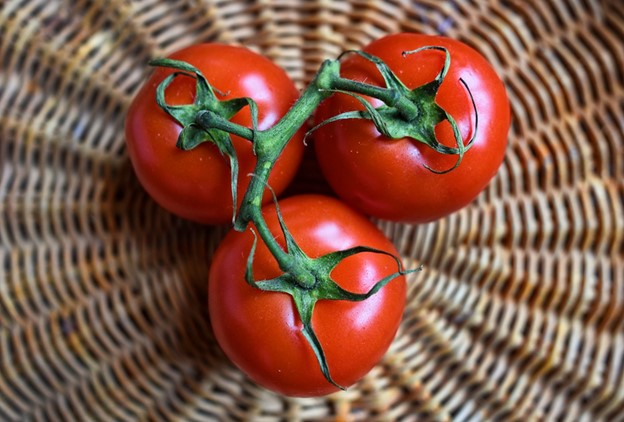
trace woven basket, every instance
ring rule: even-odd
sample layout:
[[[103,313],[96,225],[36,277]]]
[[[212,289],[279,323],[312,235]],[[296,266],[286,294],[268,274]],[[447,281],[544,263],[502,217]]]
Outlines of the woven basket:
[[[216,0],[5,0],[0,7],[0,421],[174,420],[411,421],[624,421],[624,3],[619,0],[444,1]],[[350,390],[320,399],[292,399],[274,395],[251,382],[226,359],[214,341],[207,317],[206,283],[209,259],[226,228],[199,226],[173,217],[155,204],[140,187],[128,162],[123,133],[125,110],[148,71],[147,60],[201,40],[240,43],[266,55],[286,69],[302,88],[323,60],[397,30],[436,33],[455,37],[479,49],[493,64],[506,82],[514,111],[509,150],[500,173],[473,205],[437,223],[416,226],[376,222],[395,242],[410,267],[423,263],[426,270],[410,278],[408,307],[399,334],[385,358],[368,376]],[[300,182],[313,187],[314,172],[306,164]]]

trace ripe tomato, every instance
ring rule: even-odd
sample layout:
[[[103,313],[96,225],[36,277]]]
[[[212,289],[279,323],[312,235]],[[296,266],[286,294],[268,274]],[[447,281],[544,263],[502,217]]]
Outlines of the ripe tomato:
[[[321,396],[338,390],[322,374],[314,353],[301,332],[302,324],[290,296],[284,293],[262,291],[247,284],[244,278],[247,257],[253,242],[253,236],[249,230],[245,232],[230,231],[214,255],[209,276],[209,313],[214,334],[224,352],[238,367],[259,384],[279,393],[291,396]],[[382,357],[396,334],[405,307],[406,285],[404,276],[399,276],[371,297],[360,302],[350,302],[339,300],[319,300],[312,315],[312,326],[324,350],[332,378],[341,386],[349,386],[366,374]],[[336,199],[318,195],[303,195],[287,198],[280,202],[280,208],[287,227],[301,249],[311,258],[359,245],[367,245],[399,256],[392,243],[366,218]],[[339,263],[330,274],[342,288],[363,294],[382,278],[397,271],[397,262],[389,256],[367,252],[349,257]],[[281,273],[275,260],[263,243],[259,239],[253,265],[254,277],[258,280],[275,278]],[[284,237],[280,229],[273,205],[267,205],[263,212],[272,233],[283,243]]]
[[[156,104],[156,87],[174,70],[157,68],[142,87],[134,99],[128,111],[126,125],[126,140],[129,155],[138,178],[144,188],[162,207],[183,218],[206,224],[220,224],[229,222],[232,217],[232,202],[229,159],[221,154],[215,145],[206,142],[189,151],[180,150],[175,145],[182,127]],[[284,71],[268,59],[248,49],[241,47],[213,43],[193,45],[172,54],[170,58],[187,62],[199,69],[214,88],[223,94],[223,99],[249,97],[255,100],[258,106],[258,129],[263,130],[274,125],[289,109],[297,99],[299,94],[295,86]],[[277,194],[282,192],[294,176],[303,154],[302,133],[297,133],[276,163],[268,182]],[[248,174],[253,171],[256,160],[249,141],[236,137],[232,137],[239,162],[238,197],[240,201],[249,182]],[[165,98],[169,105],[191,104],[194,100],[195,90],[195,80],[187,75],[176,78],[167,88]],[[246,108],[236,114],[230,121],[249,127],[253,126],[250,111]],[[271,196],[267,193],[263,200],[269,201]]]
[[[476,51],[459,41],[439,36],[405,33],[386,36],[369,44],[364,51],[381,58],[408,88],[413,89],[433,80],[443,66],[445,55],[443,51],[427,50],[404,56],[403,52],[426,46],[443,46],[450,52],[450,69],[436,96],[437,103],[455,118],[465,144],[472,137],[475,124],[475,113],[468,91],[459,78],[464,80],[474,98],[478,115],[478,130],[472,146],[465,154],[459,167],[445,174],[436,174],[424,166],[440,171],[452,168],[458,157],[452,155],[443,155],[410,138],[391,139],[381,135],[370,121],[356,120],[343,120],[325,125],[315,132],[314,145],[321,169],[334,191],[349,204],[367,214],[389,220],[419,223],[431,221],[445,216],[465,206],[477,196],[496,173],[503,160],[510,121],[510,109],[504,85],[489,63]],[[343,77],[383,87],[383,79],[372,63],[359,56],[351,55],[343,62],[340,73]],[[319,106],[316,115],[316,124],[342,112],[364,108],[356,99],[344,94],[335,94]],[[446,121],[437,125],[435,132],[439,142],[452,148],[456,145],[451,126]],[[372,105],[382,105],[378,100],[373,100]]]

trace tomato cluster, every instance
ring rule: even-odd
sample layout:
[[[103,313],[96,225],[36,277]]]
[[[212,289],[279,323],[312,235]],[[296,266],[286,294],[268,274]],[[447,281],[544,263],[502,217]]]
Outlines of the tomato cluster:
[[[511,114],[503,83],[480,53],[458,41],[438,36],[395,34],[374,41],[360,52],[341,59],[334,92],[316,95],[304,109],[311,110],[317,127],[311,134],[318,165],[338,198],[318,195],[298,195],[272,202],[292,181],[304,152],[303,129],[285,124],[279,136],[289,135],[271,168],[260,198],[238,196],[237,204],[233,204],[230,164],[213,142],[205,142],[186,152],[175,146],[184,127],[156,102],[158,88],[166,78],[172,77],[163,95],[172,109],[194,102],[199,94],[194,76],[168,68],[157,68],[138,93],[128,111],[126,127],[127,149],[138,179],[155,201],[176,215],[205,224],[228,224],[235,208],[265,206],[225,237],[212,259],[209,280],[209,315],[216,339],[228,357],[252,379],[270,389],[290,396],[320,396],[357,382],[383,357],[397,331],[405,305],[406,281],[395,247],[367,216],[418,224],[439,219],[469,204],[486,186],[503,160]],[[272,140],[258,135],[291,118],[296,104],[307,101],[284,71],[264,57],[243,47],[200,43],[174,53],[170,58],[188,63],[202,73],[222,100],[245,97],[257,106],[257,113],[245,107],[228,119],[240,127],[253,129],[249,138],[230,136],[240,170],[236,186],[240,192],[249,191],[250,175],[266,165],[259,159]],[[421,89],[436,102],[424,108],[423,102],[389,104],[380,88],[388,86],[388,70],[412,93],[440,78],[434,91]],[[433,116],[431,129],[414,129],[440,143],[437,149],[410,136],[390,137],[391,131],[378,122],[377,113],[402,125]],[[202,128],[206,113],[189,123]],[[338,251],[348,251],[329,267],[328,263]],[[349,87],[371,95],[354,95]],[[407,119],[405,110],[415,111]]]

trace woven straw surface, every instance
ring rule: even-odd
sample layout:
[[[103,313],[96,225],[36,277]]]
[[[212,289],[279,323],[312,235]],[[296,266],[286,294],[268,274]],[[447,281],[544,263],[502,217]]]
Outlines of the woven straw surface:
[[[444,1],[216,0],[5,0],[0,7],[0,420],[296,420],[611,421],[624,420],[624,13],[624,2],[617,0]],[[194,42],[214,40],[244,44],[274,59],[303,87],[323,60],[389,32],[410,31],[446,34],[473,45],[492,61],[509,88],[514,119],[507,158],[498,176],[473,205],[439,222],[417,226],[377,222],[396,243],[409,266],[425,263],[425,271],[410,278],[409,302],[401,329],[387,356],[366,378],[348,391],[320,399],[291,399],[277,396],[253,384],[227,361],[215,344],[207,318],[206,297],[207,262],[225,229],[201,227],[170,216],[149,199],[135,179],[125,151],[123,129],[125,109],[147,72],[146,60]]]

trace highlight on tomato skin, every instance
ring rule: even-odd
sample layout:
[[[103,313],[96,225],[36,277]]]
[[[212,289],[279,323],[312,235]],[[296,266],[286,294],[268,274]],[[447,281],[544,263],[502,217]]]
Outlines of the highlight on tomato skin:
[[[314,353],[301,332],[302,326],[290,296],[283,293],[262,291],[248,285],[244,278],[246,261],[254,239],[250,230],[243,232],[230,231],[224,239],[213,256],[208,283],[209,316],[214,334],[220,346],[229,359],[255,382],[273,391],[287,396],[316,397],[330,394],[339,390],[324,378]],[[395,336],[403,314],[406,301],[406,282],[404,276],[399,276],[365,301],[351,302],[340,300],[322,300],[317,303],[312,316],[312,325],[323,347],[332,376],[339,384],[346,387],[354,384],[373,368],[385,354]],[[297,195],[280,201],[280,208],[286,225],[300,247],[311,257],[359,245],[368,245],[398,256],[396,249],[390,240],[364,216],[335,198],[318,195]],[[361,293],[372,287],[375,282],[397,270],[396,261],[385,255],[366,253],[345,258],[330,274],[342,288]],[[253,268],[256,279],[270,279],[281,274],[276,261],[264,245],[259,241],[255,254]],[[262,211],[271,230],[279,241],[283,241],[274,205],[269,204]]]
[[[457,160],[457,156],[441,154],[410,138],[391,139],[381,135],[372,122],[360,120],[342,120],[325,125],[313,133],[313,143],[318,161],[324,176],[336,194],[349,204],[367,215],[389,220],[412,223],[424,223],[434,221],[461,209],[474,200],[496,174],[504,159],[511,116],[509,103],[504,84],[491,65],[480,53],[460,41],[444,37],[411,33],[389,34],[365,46],[364,51],[382,59],[408,88],[413,89],[433,80],[444,64],[445,53],[431,49],[412,54],[402,54],[427,46],[442,46],[450,53],[450,68],[436,95],[436,102],[456,120],[464,143],[473,137],[472,145],[465,153],[458,167],[444,174],[434,172],[451,168]],[[350,55],[342,62],[341,75],[346,78],[383,86],[384,81],[374,64],[357,55]],[[336,93],[320,105],[315,115],[316,124],[341,113],[364,108],[357,100],[346,94]],[[454,135],[447,121],[435,127],[436,137],[442,144],[452,148],[456,145]],[[370,102],[378,107],[381,103],[373,98]]]
[[[230,166],[228,161],[213,144],[206,142],[191,150],[183,151],[176,147],[176,142],[183,127],[156,104],[156,88],[173,70],[159,67],[155,69],[134,97],[127,113],[125,130],[127,150],[134,170],[142,186],[159,205],[177,216],[203,224],[226,224],[231,222],[233,211]],[[299,96],[299,91],[284,70],[265,57],[244,47],[213,43],[192,45],[171,54],[170,58],[187,62],[200,70],[223,99],[250,97],[256,101],[258,108],[258,129],[263,130],[273,126],[284,116]],[[295,175],[303,155],[303,131],[297,131],[277,161],[268,182],[277,194],[285,190]],[[250,141],[233,136],[233,142],[239,162],[238,199],[240,203],[256,161]],[[165,97],[168,104],[180,105],[193,103],[195,94],[195,80],[189,76],[178,76],[167,88]],[[232,122],[248,127],[253,127],[249,109],[243,109],[232,118]],[[262,199],[266,203],[272,199],[268,191]]]

